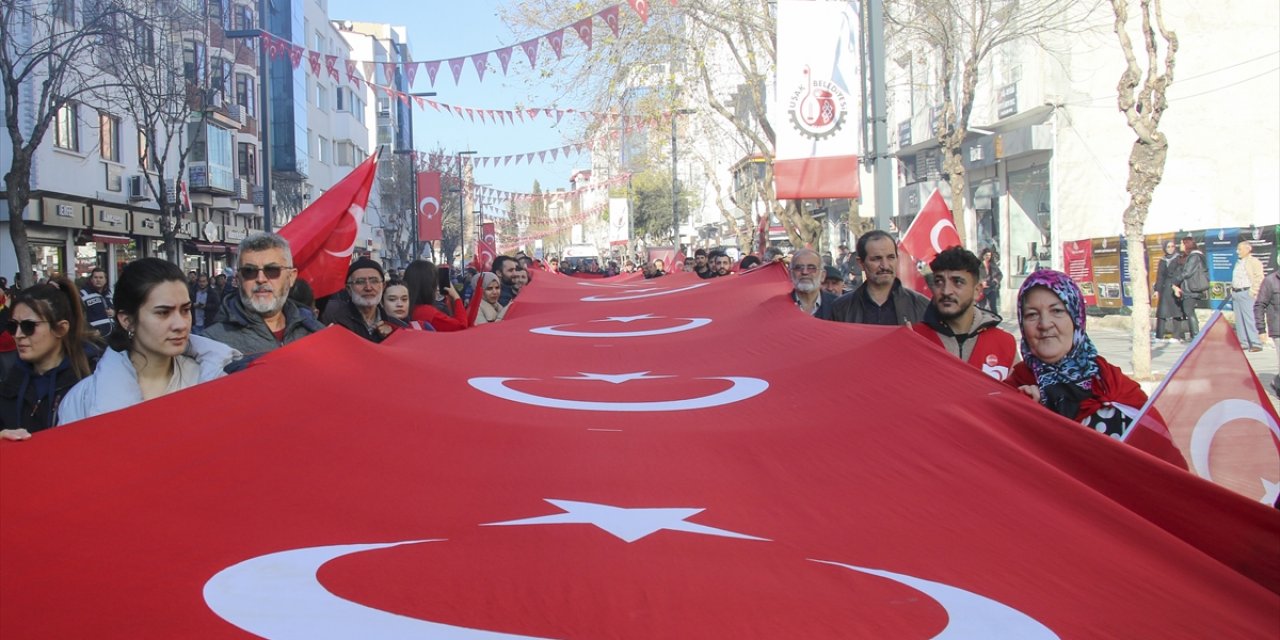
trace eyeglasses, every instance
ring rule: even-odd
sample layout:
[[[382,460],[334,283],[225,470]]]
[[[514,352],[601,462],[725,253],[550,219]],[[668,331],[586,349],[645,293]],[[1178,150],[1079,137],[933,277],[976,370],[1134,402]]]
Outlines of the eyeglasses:
[[[818,271],[822,268],[817,265],[812,265],[796,264],[791,266],[791,271],[798,273],[809,273]]]
[[[357,278],[348,281],[348,284],[358,287],[371,286],[377,286],[383,284],[383,279],[379,277],[371,277],[367,278]]]
[[[33,335],[38,325],[47,323],[46,321],[38,320],[28,320],[19,321],[9,320],[4,325],[5,330],[12,335],[18,336],[18,329],[21,329],[22,335],[29,336]]]
[[[245,265],[239,268],[238,272],[242,281],[256,280],[259,273],[264,273],[268,279],[273,280],[278,279],[286,269],[291,269],[292,267],[271,264],[263,267],[259,267],[255,265]]]

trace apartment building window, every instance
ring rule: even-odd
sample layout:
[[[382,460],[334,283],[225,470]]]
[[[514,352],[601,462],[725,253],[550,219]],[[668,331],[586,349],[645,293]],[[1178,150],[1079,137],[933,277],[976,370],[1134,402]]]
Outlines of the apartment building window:
[[[341,87],[335,87],[335,110],[340,112],[346,110],[346,106],[347,102],[346,98],[347,92],[345,88]]]
[[[183,67],[184,77],[189,83],[203,85],[207,75],[207,70],[205,54],[205,44],[189,40],[184,42],[183,49]]]
[[[78,118],[78,104],[74,102],[66,102],[58,111],[54,121],[55,145],[59,148],[75,151],[79,151]]]
[[[155,57],[156,51],[154,33],[149,23],[141,18],[134,18],[132,28],[135,54],[143,64],[150,66],[155,64]]]
[[[236,4],[234,10],[234,23],[236,29],[250,29],[255,28],[253,12],[252,8],[245,4]]]
[[[332,152],[329,140],[322,136],[317,136],[317,150],[316,159],[321,162],[326,164],[332,162]]]
[[[365,122],[365,103],[353,93],[350,93],[350,111],[359,123],[364,124]]]
[[[230,13],[228,9],[228,0],[207,0],[207,14],[210,19],[217,20],[222,26],[224,30],[230,29]]]
[[[239,143],[237,151],[237,162],[238,176],[247,178],[250,184],[258,184],[257,169],[257,150],[251,143]]]
[[[75,0],[56,0],[53,4],[53,15],[58,19],[69,24],[74,24],[76,8]]]
[[[120,122],[118,118],[103,112],[99,112],[100,146],[100,155],[102,159],[114,162],[120,162]]]
[[[334,143],[334,161],[336,165],[346,167],[355,166],[355,161],[356,147],[351,141],[342,141]]]
[[[214,66],[216,73],[215,77],[211,79],[211,86],[215,88],[223,101],[214,103],[216,107],[230,102],[234,96],[234,66],[232,60],[221,58],[214,60]]]
[[[323,111],[327,111],[329,102],[328,95],[328,89],[324,86],[318,83],[316,85],[316,104],[317,108]]]
[[[389,125],[379,125],[377,128],[377,141],[379,145],[391,145],[394,139],[393,128]]]
[[[194,122],[189,125],[189,134],[192,141],[189,170],[191,187],[208,187],[234,192],[234,174],[235,152],[232,131],[215,126]]]
[[[137,162],[138,167],[145,171],[153,170],[154,166],[151,159],[150,150],[150,144],[145,133],[140,129],[137,133],[137,147],[138,151]]]
[[[256,103],[255,99],[256,81],[252,76],[245,74],[236,74],[236,102],[248,117],[254,117],[256,113]]]

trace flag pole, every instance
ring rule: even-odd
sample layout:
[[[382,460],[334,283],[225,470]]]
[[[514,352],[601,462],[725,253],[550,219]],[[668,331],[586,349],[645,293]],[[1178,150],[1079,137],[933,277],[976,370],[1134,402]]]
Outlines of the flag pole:
[[[1120,438],[1122,442],[1126,441],[1140,423],[1153,405],[1156,398],[1161,394],[1168,382],[1183,364],[1185,360],[1201,342],[1207,334],[1209,329],[1221,318],[1223,309],[1227,301],[1224,299],[1205,324],[1197,335],[1180,356],[1173,366],[1161,381],[1155,390],[1151,393],[1136,417],[1132,420],[1129,427]]]

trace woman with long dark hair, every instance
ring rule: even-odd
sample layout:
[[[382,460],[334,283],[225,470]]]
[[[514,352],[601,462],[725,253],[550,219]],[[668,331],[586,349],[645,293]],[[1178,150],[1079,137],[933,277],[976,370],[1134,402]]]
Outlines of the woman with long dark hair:
[[[185,275],[176,265],[157,258],[144,258],[128,264],[122,272],[115,289],[116,319],[122,331],[113,331],[109,344],[111,348],[104,353],[95,372],[74,386],[64,399],[59,424],[65,423],[121,409],[223,376],[225,367],[241,356],[239,352],[220,342],[192,334],[192,305]]]
[[[32,434],[58,424],[59,409],[69,390],[78,382],[91,374],[100,351],[93,343],[96,332],[91,334],[85,318],[78,290],[66,277],[54,277],[50,282],[23,290],[13,300],[12,316],[7,322],[7,331],[15,337],[18,360],[0,385],[0,437],[12,440],[27,439]]]
[[[408,265],[404,274],[404,283],[409,292],[410,316],[412,320],[428,325],[440,332],[459,331],[468,327],[466,310],[456,289],[448,284],[443,288],[452,312],[452,317],[436,308],[435,303],[439,294],[438,269],[433,263],[423,260],[416,260]]]
[[[1193,340],[1199,332],[1199,324],[1196,311],[1198,301],[1207,298],[1210,286],[1206,258],[1193,237],[1188,235],[1182,239],[1182,254],[1179,259],[1181,276],[1174,289],[1175,294],[1181,297],[1180,307],[1190,332],[1189,339]]]

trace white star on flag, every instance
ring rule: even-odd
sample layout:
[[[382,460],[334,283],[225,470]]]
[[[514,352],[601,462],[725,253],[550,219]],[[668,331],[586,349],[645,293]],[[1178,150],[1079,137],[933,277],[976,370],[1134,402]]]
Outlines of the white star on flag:
[[[639,320],[648,319],[659,319],[664,317],[662,316],[656,316],[649,314],[641,314],[643,315],[630,316],[606,317],[605,319],[591,321],[594,322],[616,322],[627,323]]]
[[[748,540],[769,541],[768,539],[687,522],[686,519],[705,510],[701,508],[628,508],[584,502],[554,499],[544,499],[549,503],[565,511],[565,513],[484,524],[480,526],[500,526],[562,524],[588,524],[593,525],[628,543],[634,542],[660,530],[668,530]]]
[[[1272,482],[1264,478],[1260,478],[1264,489],[1264,495],[1261,499],[1261,503],[1268,505],[1274,505],[1280,496],[1280,482]]]
[[[557,379],[572,380],[603,381],[615,384],[619,384],[635,380],[648,380],[670,378],[676,377],[669,375],[658,375],[652,376],[648,375],[651,371],[644,371],[642,372],[637,372],[618,374],[610,374],[579,372],[579,376],[561,376]]]

